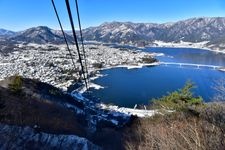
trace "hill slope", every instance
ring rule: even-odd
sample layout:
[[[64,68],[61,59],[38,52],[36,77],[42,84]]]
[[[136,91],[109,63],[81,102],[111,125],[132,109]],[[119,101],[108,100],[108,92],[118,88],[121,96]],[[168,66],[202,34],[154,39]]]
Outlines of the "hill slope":
[[[73,97],[69,94],[64,93],[60,90],[48,84],[40,82],[37,80],[22,78],[18,76],[14,76],[1,81],[0,82],[0,126],[2,127],[0,130],[0,143],[12,143],[10,144],[0,144],[0,149],[10,149],[18,146],[19,149],[29,149],[31,145],[28,144],[33,143],[37,149],[48,148],[52,149],[57,146],[61,146],[57,143],[62,143],[61,149],[64,149],[68,147],[79,145],[81,149],[86,147],[98,149],[98,145],[107,149],[120,149],[122,145],[121,140],[122,134],[121,130],[129,121],[129,116],[118,113],[114,116],[114,111],[110,112],[110,110],[103,110],[95,105],[92,101],[80,100]],[[118,137],[116,139],[112,140],[114,137]],[[44,145],[36,145],[39,143]]]
[[[75,149],[86,149],[99,149],[99,146],[106,150],[121,149],[173,149],[223,149],[225,142],[224,132],[225,130],[225,107],[224,103],[216,104],[207,104],[202,107],[189,107],[183,111],[178,111],[171,113],[165,113],[168,111],[162,111],[163,115],[157,115],[151,118],[143,118],[131,117],[128,123],[124,118],[120,116],[119,111],[112,114],[106,110],[101,111],[96,107],[88,107],[88,103],[83,103],[60,91],[60,90],[49,85],[35,80],[20,78],[14,76],[0,82],[0,149],[28,149],[32,148],[41,149]],[[107,115],[114,119],[114,122],[118,122],[114,127],[107,118]],[[180,101],[186,101],[186,98],[181,95],[184,99],[178,99],[174,101],[176,104]],[[96,124],[96,131],[93,126],[88,126],[92,123]],[[126,125],[120,126],[119,122],[125,123]]]

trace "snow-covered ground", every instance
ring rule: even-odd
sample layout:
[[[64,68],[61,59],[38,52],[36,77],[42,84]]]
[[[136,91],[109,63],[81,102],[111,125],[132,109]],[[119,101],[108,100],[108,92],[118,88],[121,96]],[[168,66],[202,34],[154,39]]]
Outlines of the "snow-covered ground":
[[[157,111],[159,110],[152,110],[142,109],[130,108],[120,107],[113,105],[108,105],[101,103],[91,103],[91,101],[83,96],[80,90],[76,90],[72,92],[71,95],[82,102],[86,103],[86,106],[93,107],[94,107],[96,111],[97,109],[104,110],[108,110],[108,114],[111,114],[113,116],[118,117],[118,116],[126,118],[127,117],[131,116],[131,115],[139,117],[150,117],[160,112]],[[113,120],[110,120],[114,123],[116,123],[112,121]]]
[[[132,115],[140,117],[150,117],[156,114],[157,113],[159,112],[156,110],[139,109],[131,108],[120,107],[111,105],[100,104],[100,106],[99,104],[100,108],[108,110],[113,111],[116,113],[117,112],[123,113],[128,115]]]
[[[157,41],[152,42],[154,43],[154,46],[152,47],[170,47],[174,48],[172,47],[177,48],[195,48],[205,50],[211,51],[219,53],[225,53],[225,50],[213,49],[212,49],[208,46],[207,45],[207,44],[209,41],[198,42],[194,43],[190,42],[186,42],[182,41],[178,42],[174,43],[176,42],[169,42]]]
[[[130,64],[132,65],[121,65],[109,67],[105,67],[101,69],[98,70],[106,70],[114,68],[121,68],[134,69],[141,68],[145,66],[155,66],[160,65],[160,62],[156,62],[152,63],[139,63],[134,65]]]
[[[38,79],[43,82],[45,82],[62,89],[66,91],[69,86],[73,83],[73,81],[79,77],[78,72],[75,71],[75,69],[79,69],[79,65],[77,62],[75,68],[73,66],[65,45],[50,45],[52,44],[43,45],[33,44],[31,43],[27,45],[19,44],[18,49],[13,52],[6,55],[0,55],[0,79],[11,76],[17,74],[27,78]],[[146,52],[130,50],[121,50],[119,49],[101,45],[102,44],[89,44],[85,46],[88,65],[87,66],[90,74],[95,74],[90,80],[88,87],[98,89],[105,88],[92,82],[93,80],[102,76],[98,71],[117,67],[124,67],[130,69],[136,68],[140,68],[146,66],[158,65],[160,63],[143,63],[142,59],[147,57],[148,58],[154,56],[158,54],[151,54]],[[136,115],[140,117],[148,116],[152,116],[155,112],[154,110],[141,110],[126,108],[119,108],[115,106],[108,106],[101,104],[98,109],[106,109],[115,116],[117,115],[124,116]],[[87,100],[82,95],[86,90],[85,85],[76,90],[80,93],[72,94],[78,99],[83,100]],[[90,107],[91,108],[96,109],[95,105],[91,102],[87,102]],[[77,60],[77,54],[74,50],[73,54],[76,62]],[[103,66],[101,68],[97,68],[93,65],[100,64]],[[116,119],[111,121],[116,124]],[[75,49],[74,46],[70,48]]]
[[[17,49],[13,52],[6,55],[0,55],[0,79],[17,74],[28,78],[32,78],[39,79],[40,81],[48,83],[65,90],[72,84],[74,80],[79,78],[79,74],[78,71],[80,67],[79,63],[75,63],[75,69],[72,64],[71,59],[69,55],[65,45],[53,45],[49,44],[43,45],[33,44],[31,43],[27,45],[17,44]],[[85,47],[87,59],[87,65],[89,72],[94,74],[97,70],[123,66],[129,67],[130,66],[140,66],[143,58],[148,57],[152,57],[152,54],[145,52],[129,50],[119,50],[119,49],[101,45],[102,44],[86,44]],[[71,47],[76,62],[78,62],[78,56],[76,52],[76,48],[72,46]],[[92,84],[90,85],[96,87],[96,85]]]

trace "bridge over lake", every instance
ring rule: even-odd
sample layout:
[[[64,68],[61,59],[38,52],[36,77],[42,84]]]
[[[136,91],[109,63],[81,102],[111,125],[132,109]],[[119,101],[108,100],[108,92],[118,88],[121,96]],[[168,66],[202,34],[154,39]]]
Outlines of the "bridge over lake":
[[[190,66],[195,67],[200,69],[201,67],[215,69],[220,69],[224,68],[224,66],[212,65],[199,64],[189,63],[183,63],[169,62],[161,62],[158,64],[167,66],[170,65],[176,65],[181,67]]]

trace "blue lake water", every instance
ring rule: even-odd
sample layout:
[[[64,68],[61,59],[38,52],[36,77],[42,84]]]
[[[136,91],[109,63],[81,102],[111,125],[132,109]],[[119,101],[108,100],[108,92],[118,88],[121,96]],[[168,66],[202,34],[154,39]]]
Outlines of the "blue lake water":
[[[101,71],[102,74],[107,75],[97,79],[93,82],[100,85],[106,88],[99,90],[91,89],[92,95],[98,98],[105,103],[112,103],[119,106],[130,107],[134,107],[135,104],[148,104],[150,100],[154,98],[158,98],[168,93],[183,87],[186,81],[190,80],[196,84],[197,88],[193,90],[196,96],[198,95],[203,97],[205,101],[211,101],[214,95],[216,94],[213,88],[215,86],[215,82],[220,79],[225,78],[225,72],[220,71],[207,68],[188,67],[187,66],[183,67],[168,65],[169,66],[164,66],[144,67],[140,69],[134,69],[118,68]],[[164,53],[164,56],[157,57],[160,61],[202,64],[213,65],[225,66],[225,55],[203,50],[186,48],[146,48],[144,51],[160,53]]]

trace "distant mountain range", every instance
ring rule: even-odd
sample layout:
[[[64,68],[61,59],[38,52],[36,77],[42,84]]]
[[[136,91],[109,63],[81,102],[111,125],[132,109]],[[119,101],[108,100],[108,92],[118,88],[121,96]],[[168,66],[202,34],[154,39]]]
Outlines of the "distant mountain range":
[[[195,42],[210,41],[209,45],[210,44],[216,44],[225,43],[225,18],[194,18],[190,19],[173,23],[158,24],[150,23],[143,23],[119,22],[105,23],[97,27],[88,28],[83,31],[84,36],[86,40],[94,40],[99,41],[116,43],[133,44],[144,46],[150,44],[156,40],[167,42],[177,42],[181,41],[190,42]]]
[[[15,32],[3,29],[0,29],[0,37],[7,37],[12,36],[16,33]]]
[[[105,23],[99,26],[87,28],[83,30],[84,39],[88,41],[96,41],[108,43],[133,44],[131,45],[142,46],[151,45],[155,40],[166,42],[177,42],[181,41],[190,42],[196,42],[209,41],[208,45],[216,45],[219,47],[225,47],[225,18],[219,17],[212,18],[194,18],[186,20],[170,23],[159,24],[153,23],[143,23],[121,22],[115,22]],[[61,32],[51,29],[47,27],[39,26],[40,27],[31,28],[21,32],[14,32],[0,29],[0,38],[7,38],[7,41],[22,42],[30,43],[30,42],[42,44],[49,43],[60,44],[64,42]],[[70,42],[72,41],[71,32],[67,32],[67,36]]]

